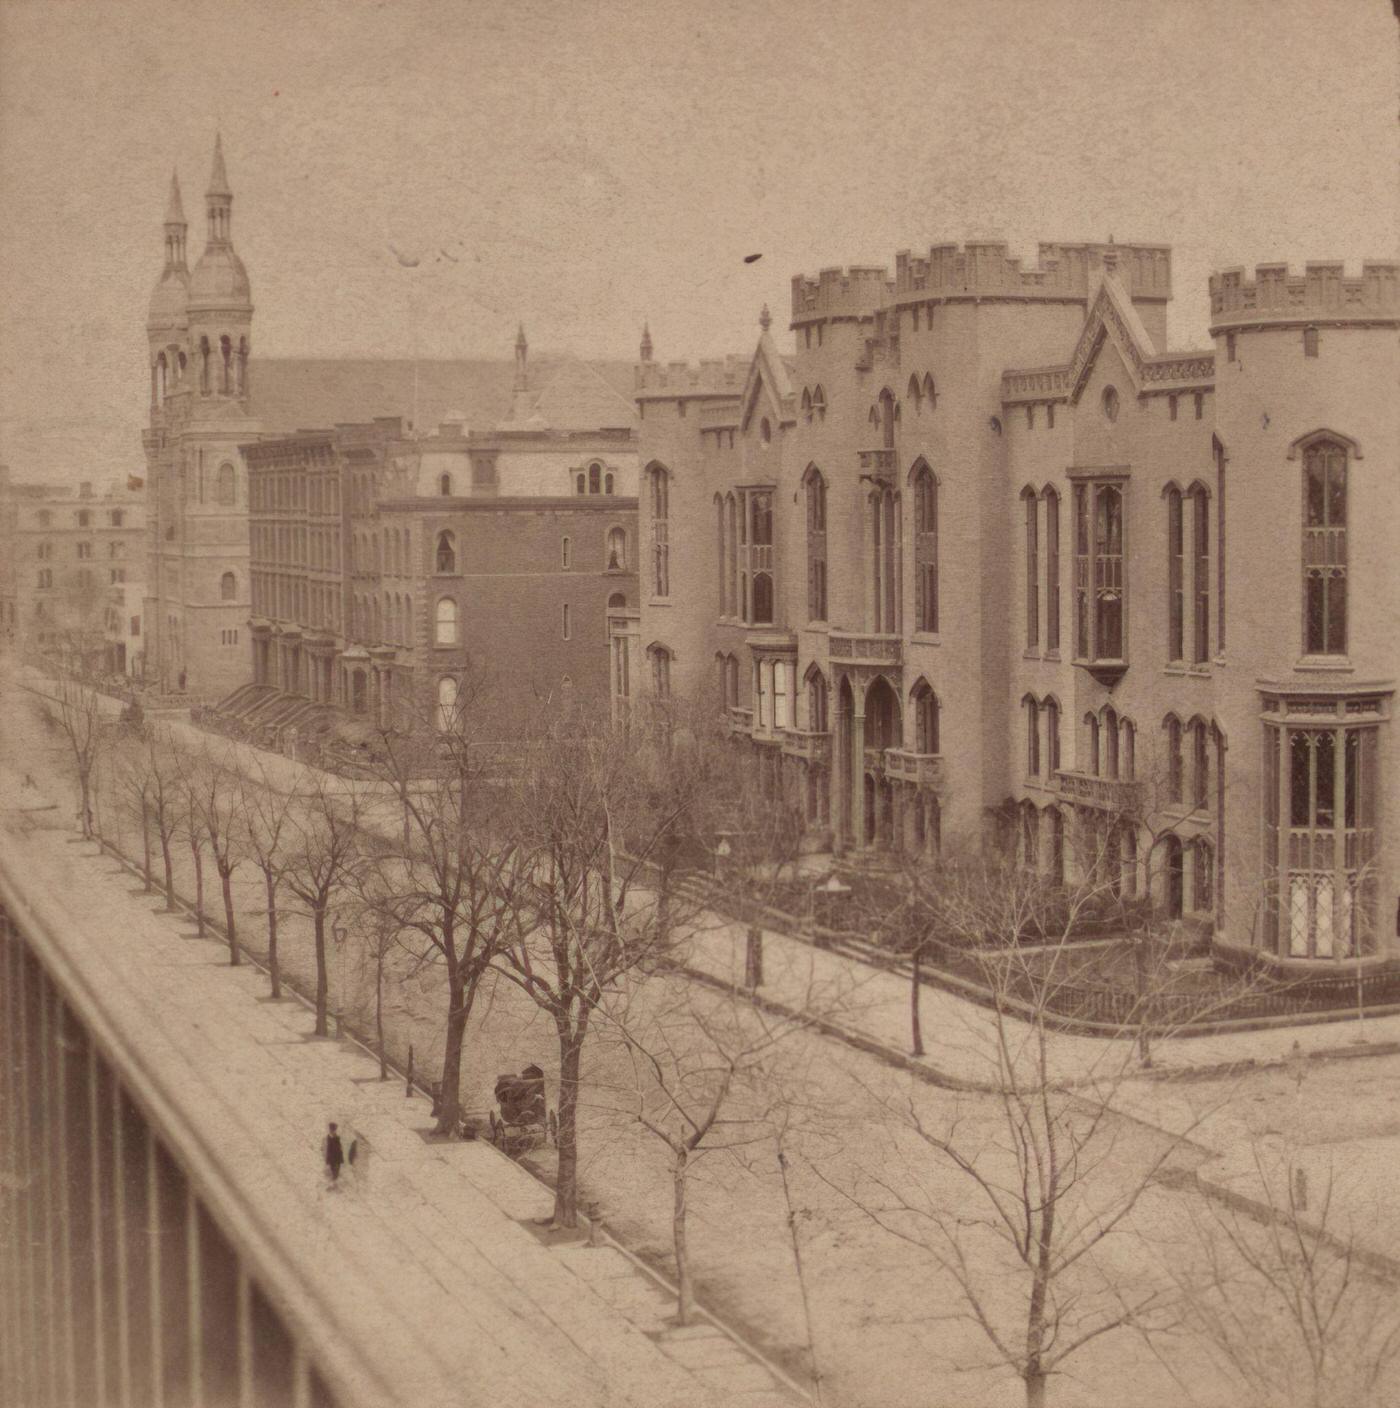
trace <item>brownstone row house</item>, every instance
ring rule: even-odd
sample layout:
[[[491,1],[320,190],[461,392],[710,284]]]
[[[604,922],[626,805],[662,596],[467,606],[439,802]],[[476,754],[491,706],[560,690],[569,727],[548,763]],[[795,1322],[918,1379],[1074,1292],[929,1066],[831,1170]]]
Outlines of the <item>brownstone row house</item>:
[[[612,621],[614,709],[667,693],[712,700],[738,735],[803,792],[814,845],[936,849],[997,838],[1052,875],[1094,865],[1121,894],[1141,894],[1210,930],[1218,950],[1331,972],[1342,959],[1370,966],[1400,958],[1400,744],[1392,717],[1400,654],[1400,581],[1392,548],[1400,527],[1400,407],[1395,398],[1400,269],[1390,263],[1225,270],[1210,279],[1211,348],[1168,349],[1169,249],[1109,244],[1044,245],[1029,269],[996,243],[938,247],[885,268],[830,269],[792,281],[792,351],[779,347],[766,316],[754,355],[716,365],[640,365],[642,600]]]

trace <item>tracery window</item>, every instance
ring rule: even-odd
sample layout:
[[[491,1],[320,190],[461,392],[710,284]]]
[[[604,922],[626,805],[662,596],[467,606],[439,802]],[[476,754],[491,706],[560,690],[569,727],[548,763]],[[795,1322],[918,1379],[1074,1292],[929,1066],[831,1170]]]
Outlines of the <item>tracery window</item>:
[[[1308,446],[1304,452],[1302,565],[1304,605],[1304,651],[1310,655],[1344,655],[1347,648],[1347,452],[1340,443],[1323,439]]]
[[[452,574],[456,572],[455,535],[449,530],[443,530],[436,536],[435,569],[438,574]]]
[[[826,531],[827,491],[824,479],[817,467],[813,466],[808,469],[806,484],[808,585],[808,619],[815,621],[822,621],[827,619],[827,543]]]
[[[1119,482],[1092,482],[1075,484],[1075,654],[1080,660],[1121,662],[1124,658],[1125,618],[1125,581],[1123,567],[1124,486]]]
[[[1026,649],[1035,651],[1039,646],[1039,533],[1037,496],[1032,488],[1026,488],[1022,493],[1025,515],[1025,609]]]
[[[939,726],[939,700],[926,681],[920,679],[913,691],[913,712],[915,728],[915,751],[922,754],[936,754],[940,753]]]
[[[938,483],[927,463],[920,461],[915,469],[913,484],[915,507],[915,566],[916,628],[921,632],[938,633],[939,625],[938,534]]]
[[[1183,501],[1180,489],[1173,485],[1167,491],[1168,617],[1168,658],[1172,661],[1184,660],[1184,530]]]
[[[659,465],[653,465],[649,472],[651,503],[653,562],[653,593],[659,597],[669,597],[669,476],[665,468]]]
[[[1193,512],[1193,662],[1200,665],[1210,659],[1210,563],[1209,494],[1200,484],[1193,486],[1189,494]]]
[[[1060,621],[1059,494],[1052,488],[1047,488],[1043,494],[1045,510],[1046,599],[1045,606],[1046,615],[1045,632],[1047,651],[1058,651],[1060,646]]]

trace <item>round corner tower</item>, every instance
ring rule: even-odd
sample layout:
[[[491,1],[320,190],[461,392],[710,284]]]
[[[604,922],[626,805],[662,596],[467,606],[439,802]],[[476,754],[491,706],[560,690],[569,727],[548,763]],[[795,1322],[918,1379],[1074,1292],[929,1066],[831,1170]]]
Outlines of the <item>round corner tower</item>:
[[[1394,553],[1400,526],[1400,421],[1396,396],[1400,354],[1400,264],[1366,263],[1357,278],[1335,263],[1316,263],[1297,275],[1278,263],[1218,273],[1210,279],[1212,331],[1216,352],[1216,445],[1228,631],[1218,663],[1218,718],[1227,750],[1221,859],[1225,921],[1219,944],[1227,954],[1265,958],[1297,970],[1335,971],[1340,960],[1371,966],[1400,961],[1400,742],[1394,717],[1400,665],[1400,576]]]

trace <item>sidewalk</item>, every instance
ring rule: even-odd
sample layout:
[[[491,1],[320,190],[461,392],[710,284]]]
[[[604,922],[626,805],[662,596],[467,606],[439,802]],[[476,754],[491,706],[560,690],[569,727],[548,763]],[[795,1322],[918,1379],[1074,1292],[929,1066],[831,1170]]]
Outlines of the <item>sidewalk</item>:
[[[157,911],[126,869],[68,832],[66,811],[37,811],[51,798],[35,796],[7,765],[0,768],[0,792],[10,805],[3,817],[3,872],[23,919],[46,930],[128,1044],[143,1076],[159,1084],[187,1119],[235,1190],[234,1217],[272,1238],[373,1385],[365,1402],[437,1408],[470,1396],[505,1404],[662,1405],[684,1408],[731,1402],[766,1408],[794,1401],[764,1364],[709,1321],[681,1331],[670,1327],[671,1301],[654,1278],[616,1246],[546,1245],[532,1224],[550,1213],[550,1192],[488,1144],[433,1141],[427,1101],[404,1097],[402,1083],[378,1081],[377,1063],[351,1043],[310,1039],[312,1016],[299,1001],[266,1001],[257,967],[228,968],[222,942],[194,938],[186,920]],[[320,1138],[332,1118],[366,1141],[372,1152],[364,1178],[331,1191],[320,1168]]]

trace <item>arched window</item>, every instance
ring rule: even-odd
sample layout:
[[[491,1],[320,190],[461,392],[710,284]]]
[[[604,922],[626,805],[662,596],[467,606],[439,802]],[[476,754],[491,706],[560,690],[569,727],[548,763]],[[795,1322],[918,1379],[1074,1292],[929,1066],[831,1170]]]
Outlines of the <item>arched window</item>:
[[[935,410],[937,399],[935,384],[931,374],[925,373],[923,380],[922,388],[924,398],[927,402],[929,411]]]
[[[405,596],[403,606],[403,633],[402,638],[407,644],[412,645],[414,641],[413,622],[413,606],[411,596]]]
[[[871,590],[873,629],[878,632],[892,633],[899,630],[899,601],[900,496],[891,489],[886,488],[870,495],[871,521],[871,544],[873,549]]]
[[[236,470],[232,463],[225,462],[219,465],[217,473],[215,494],[216,502],[221,505],[233,505],[236,501]]]
[[[449,530],[443,530],[436,536],[435,569],[438,574],[452,574],[456,572],[455,535]]]
[[[1025,519],[1025,612],[1026,648],[1033,651],[1039,649],[1039,542],[1038,501],[1034,489],[1028,486],[1022,491]]]
[[[561,541],[561,570],[569,570],[571,567],[571,540],[568,536],[564,536]]]
[[[1210,531],[1209,522],[1210,500],[1209,491],[1198,482],[1191,487],[1188,496],[1192,506],[1193,606],[1192,661],[1198,664],[1208,662],[1210,655]]]
[[[439,482],[439,492],[440,496],[451,496],[453,491],[453,481],[450,473],[445,472],[440,475]]]
[[[814,465],[809,467],[806,477],[807,541],[808,575],[808,618],[814,621],[824,621],[827,617],[827,488],[821,472]]]
[[[199,349],[201,362],[200,369],[200,388],[201,394],[209,394],[211,387],[211,347],[207,336],[201,336]]]
[[[1209,840],[1199,837],[1192,846],[1193,910],[1199,913],[1209,912],[1214,906],[1214,850]]]
[[[1184,570],[1185,544],[1183,502],[1180,490],[1173,484],[1166,489],[1168,577],[1168,659],[1178,661],[1184,660]]]
[[[1038,866],[1038,846],[1039,814],[1033,802],[1026,800],[1020,804],[1022,861],[1027,868],[1033,870]]]
[[[1099,720],[1096,715],[1090,713],[1085,715],[1085,722],[1087,733],[1089,771],[1092,776],[1100,776],[1100,729]]]
[[[814,388],[812,396],[812,411],[819,421],[824,420],[827,404],[823,387],[819,384]]]
[[[938,541],[938,483],[927,463],[921,460],[915,467],[913,478],[915,511],[916,629],[922,632],[937,633],[939,624]]]
[[[826,733],[828,729],[828,687],[822,672],[814,667],[808,673],[806,682],[807,688],[807,718],[809,731],[816,733]]]
[[[563,641],[569,641],[571,638],[571,612],[569,603],[562,604],[561,623],[561,633]]]
[[[1026,726],[1026,772],[1029,777],[1039,777],[1041,759],[1039,725],[1039,707],[1034,697],[1028,695],[1023,698]]]
[[[1102,751],[1103,775],[1111,779],[1117,779],[1119,775],[1118,728],[1118,717],[1115,710],[1110,706],[1106,706],[1102,713],[1100,734]]]
[[[760,424],[760,437],[763,444],[767,445],[771,443],[772,435],[772,430],[771,423],[766,417],[761,419]]]
[[[222,574],[220,581],[220,599],[226,601],[235,600],[237,595],[237,582],[235,574],[230,571]]]
[[[601,466],[597,463],[592,463],[588,469],[588,488],[590,494],[599,494],[601,487]]]
[[[1192,765],[1192,789],[1191,802],[1194,810],[1204,810],[1210,806],[1210,761],[1209,728],[1205,721],[1198,717],[1192,720],[1189,731],[1191,743]]]
[[[220,392],[225,395],[231,394],[233,389],[233,373],[232,369],[233,357],[232,343],[229,336],[225,335],[220,337],[221,366],[221,373]]]
[[[608,570],[617,571],[626,570],[627,560],[626,533],[622,527],[614,526],[607,532],[606,551]]]
[[[236,358],[235,371],[235,385],[237,394],[246,396],[247,388],[247,367],[249,352],[247,337],[240,337]]]
[[[738,586],[738,538],[740,521],[736,497],[732,492],[725,496],[726,534],[725,569],[726,575],[726,589],[724,614],[732,618],[740,614]]]
[[[658,597],[669,597],[669,476],[665,468],[660,465],[653,465],[648,473],[650,487],[653,549],[653,593]]]
[[[575,475],[576,495],[586,495],[586,476],[584,472],[580,471]]]
[[[1304,613],[1304,652],[1309,655],[1345,655],[1347,646],[1347,451],[1341,443],[1321,439],[1304,450],[1303,488],[1304,496],[1302,558]]]
[[[1130,719],[1122,717],[1119,723],[1119,776],[1125,780],[1130,781],[1135,779],[1135,726]]]
[[[771,624],[773,620],[773,585],[771,576],[765,572],[754,573],[752,584],[752,624]]]
[[[882,448],[894,449],[896,404],[893,393],[886,387],[881,391],[878,402],[879,422]]]
[[[458,610],[456,600],[450,597],[442,597],[437,602],[435,616],[435,643],[440,646],[456,644],[458,636]]]
[[[739,663],[737,657],[731,653],[727,658],[727,672],[726,695],[729,705],[737,708],[739,701]]]
[[[1047,762],[1047,775],[1052,783],[1061,767],[1060,712],[1058,702],[1052,698],[1045,701],[1042,706],[1046,720]]]
[[[609,610],[618,610],[625,609],[627,604],[626,595],[620,592],[610,594],[607,604]]]
[[[605,496],[610,496],[614,494],[615,478],[613,472],[607,472],[604,477],[604,490]]]
[[[812,400],[810,390],[804,386],[802,393],[801,400],[801,405],[804,421],[810,422],[812,418]]]
[[[916,413],[921,409],[921,386],[917,374],[910,374],[907,390],[907,399],[913,403]]]
[[[156,360],[155,371],[155,399],[157,405],[161,405],[165,401],[168,390],[167,380],[168,374],[167,360],[164,352],[160,352]]]
[[[453,676],[444,676],[439,679],[437,689],[437,725],[440,730],[445,732],[453,729],[457,722],[459,685]]]
[[[664,700],[671,697],[671,671],[672,653],[665,646],[654,644],[647,651],[652,677],[653,692],[656,698]]]
[[[921,679],[915,686],[912,692],[913,714],[915,729],[914,747],[916,752],[923,754],[936,754],[940,753],[939,730],[939,703],[937,697],[925,681]]]
[[[1045,551],[1046,565],[1045,638],[1047,651],[1058,651],[1060,644],[1060,604],[1059,517],[1060,501],[1058,493],[1048,486],[1043,492],[1045,512]]]

